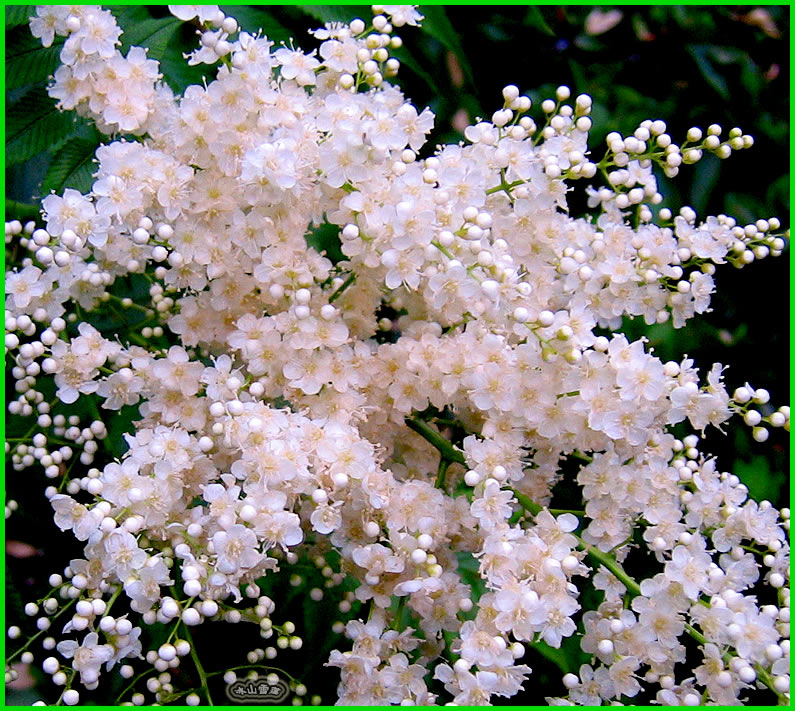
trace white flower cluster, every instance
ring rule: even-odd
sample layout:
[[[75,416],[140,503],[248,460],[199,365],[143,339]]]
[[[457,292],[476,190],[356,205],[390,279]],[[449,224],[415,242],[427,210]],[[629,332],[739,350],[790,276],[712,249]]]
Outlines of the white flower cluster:
[[[141,415],[123,458],[70,480],[65,494],[48,489],[57,525],[87,544],[54,585],[77,607],[65,632],[88,632],[56,646],[88,688],[95,688],[101,667],[141,653],[140,628],[107,614],[105,599],[123,598],[144,624],[252,620],[270,638],[274,605],[256,583],[295,563],[304,548],[339,552],[339,570],[328,569],[329,587],[355,578],[354,600],[371,603],[369,620],[347,622],[352,651],[333,651],[328,664],[341,668],[340,704],[431,703],[483,704],[518,693],[531,670],[515,661],[538,639],[556,648],[584,623],[583,649],[594,662],[562,680],[569,694],[552,702],[594,704],[655,690],[660,704],[735,703],[758,680],[784,699],[789,694],[789,512],[747,499],[747,488],[700,451],[696,434],[677,440],[668,430],[678,422],[702,432],[741,412],[761,442],[769,426],[789,428],[789,407],[762,416],[768,393],[746,385],[729,396],[718,363],[701,380],[692,360],[663,362],[638,342],[594,330],[619,328],[623,315],[680,326],[709,307],[716,263],[744,264],[785,249],[776,217],[744,226],[724,215],[698,220],[693,210],[651,212],[661,200],[652,168],[658,164],[670,175],[708,150],[722,157],[753,142],[736,128],[723,143],[717,125],[677,147],[661,121],[644,121],[631,136],[609,135],[606,158],[593,163],[588,146],[591,99],[562,88],[543,105],[544,126],[530,119],[531,101],[508,85],[501,110],[465,130],[467,141],[419,158],[435,117],[417,109],[385,78],[395,73],[393,28],[421,20],[414,7],[379,6],[369,28],[360,20],[319,30],[318,56],[247,33],[214,6],[170,6],[176,16],[203,26],[191,63],[220,63],[215,80],[174,97],[140,47],[121,57],[112,13],[94,6],[45,6],[30,24],[47,46],[55,33],[67,36],[51,95],[94,119],[105,133],[138,133],[142,141],[115,140],[99,148],[94,186],[87,196],[73,190],[43,199],[45,229],[7,223],[7,242],[17,236],[33,254],[6,277],[6,339],[19,395],[10,412],[38,416],[39,435],[11,452],[16,470],[41,463],[52,479],[73,450],[48,444],[61,436],[83,447],[79,462],[90,465],[107,430],[100,419],[83,429],[52,411],[35,385],[40,374],[52,375],[61,404],[92,394],[110,411],[137,404]],[[113,303],[145,313],[143,330],[107,336],[72,314],[72,302],[88,313]],[[566,210],[569,181],[592,179],[601,169],[609,186],[588,189],[593,216],[573,219]],[[576,461],[582,511],[549,510],[553,487]],[[338,234],[344,259],[337,262],[307,246],[307,234],[325,222]],[[637,583],[621,567],[637,545],[645,546],[658,573]],[[150,303],[135,304],[112,287],[139,273],[151,278]],[[161,676],[192,648],[183,639],[146,656]],[[578,580],[591,576],[605,602],[582,616]],[[473,556],[486,590],[477,601],[459,566]],[[685,634],[704,657],[694,672],[685,664]],[[170,679],[152,678],[149,690],[169,699]],[[301,646],[285,622],[278,646]],[[764,605],[756,598],[760,576],[768,586]],[[53,657],[44,669],[67,679]],[[167,329],[177,345],[157,346]],[[446,633],[454,639],[442,662]]]
[[[96,6],[37,6],[37,16],[31,19],[31,32],[47,47],[51,46],[56,34],[67,38],[60,53],[61,65],[55,73],[55,80],[49,91],[61,109],[75,109],[79,114],[92,118],[102,133],[144,133],[147,119],[156,106],[155,81],[160,78],[157,62],[147,59],[146,49],[133,46],[125,57],[116,49],[121,32],[111,12]],[[170,93],[162,84],[159,89],[163,100],[169,99]]]

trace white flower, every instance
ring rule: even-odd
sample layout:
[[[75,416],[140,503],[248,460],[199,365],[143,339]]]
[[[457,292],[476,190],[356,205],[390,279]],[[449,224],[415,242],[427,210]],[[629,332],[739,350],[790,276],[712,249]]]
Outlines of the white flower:
[[[356,43],[349,41],[340,41],[332,39],[324,42],[320,46],[319,51],[324,60],[324,64],[331,70],[339,72],[346,72],[355,74],[358,68],[358,64],[357,55],[358,47]]]
[[[417,6],[409,5],[383,5],[383,12],[389,16],[392,23],[395,27],[400,27],[407,24],[413,26],[417,25],[425,18],[416,10]]]
[[[200,5],[196,6],[190,5],[168,5],[169,12],[180,20],[187,22],[198,16],[199,22],[204,23],[213,20],[218,13],[219,7],[215,5]]]
[[[81,683],[92,684],[99,678],[100,668],[102,664],[110,661],[114,655],[114,648],[108,644],[98,644],[99,637],[97,633],[91,631],[83,640],[81,644],[71,640],[66,640],[58,643],[57,648],[58,652],[67,659],[72,659],[72,667],[81,674]]]
[[[481,496],[476,496],[471,505],[471,514],[479,519],[481,526],[489,528],[495,526],[510,516],[512,512],[510,503],[513,499],[513,494],[509,491],[502,491],[498,482],[494,480],[489,480],[484,487]]]
[[[129,533],[120,528],[110,532],[104,541],[103,546],[108,558],[109,565],[107,567],[115,573],[119,580],[126,580],[131,574],[144,566],[148,558],[146,552],[138,547],[136,539]]]
[[[235,524],[227,529],[213,534],[212,539],[217,557],[217,567],[219,571],[229,574],[239,573],[243,570],[253,568],[262,560],[263,556],[258,550],[258,542],[256,534],[251,530],[240,524]]]
[[[131,601],[130,606],[136,612],[143,613],[149,610],[161,598],[161,585],[169,585],[173,583],[168,576],[168,569],[160,557],[150,557],[142,568],[138,569],[135,574],[124,581],[124,589]]]
[[[105,59],[113,57],[115,53],[115,46],[122,31],[117,25],[114,17],[108,10],[86,13],[81,18],[81,24],[79,32],[72,35],[68,42],[79,40],[81,51],[87,55],[96,54]]]
[[[60,6],[55,5],[51,6],[36,6],[36,15],[30,18],[30,29],[33,36],[40,39],[44,47],[48,47],[52,45],[56,34],[62,36],[67,34],[66,21],[70,13],[70,7],[62,5]]]
[[[254,182],[264,186],[273,185],[282,190],[286,190],[295,186],[297,181],[297,174],[295,150],[295,144],[286,138],[273,143],[262,143],[256,148],[246,153],[243,159],[240,180],[247,182]]]
[[[327,534],[338,528],[342,523],[342,517],[340,509],[342,502],[337,502],[331,505],[322,504],[317,506],[311,515],[310,519],[313,529],[319,533],[323,534]]]
[[[55,511],[54,521],[61,530],[73,530],[75,537],[79,540],[86,540],[99,528],[103,515],[98,511],[90,510],[67,495],[57,494],[49,500]]]
[[[314,85],[316,81],[314,70],[320,66],[320,62],[310,54],[305,54],[300,51],[292,50],[285,48],[281,48],[275,52],[273,56],[281,66],[281,75],[286,79],[294,79],[299,86],[309,86]]]
[[[14,309],[25,310],[33,299],[42,296],[47,288],[46,282],[41,279],[42,271],[33,265],[26,267],[20,271],[6,272],[5,291],[12,298]]]

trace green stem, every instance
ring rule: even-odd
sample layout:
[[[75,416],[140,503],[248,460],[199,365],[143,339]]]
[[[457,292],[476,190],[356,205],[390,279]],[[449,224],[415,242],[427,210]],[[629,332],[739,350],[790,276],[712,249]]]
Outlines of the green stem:
[[[595,561],[606,568],[618,578],[633,596],[637,596],[641,594],[640,586],[627,574],[616,560],[611,556],[586,543],[580,536],[575,533],[573,534],[578,539],[578,549],[582,550]],[[522,507],[534,515],[538,515],[543,509],[528,497],[512,488],[511,490]]]
[[[67,676],[67,680],[61,693],[58,699],[54,705],[58,706],[65,705],[63,701],[65,693],[72,688],[72,684],[74,680],[76,673],[73,669],[69,670],[64,670]]]
[[[109,600],[106,606],[104,614],[106,616],[109,612],[111,608],[123,590],[123,586],[119,585]]]
[[[406,425],[433,445],[448,462],[455,462],[466,466],[466,462],[463,453],[458,450],[445,438],[424,421],[407,417],[405,420]]]
[[[462,427],[462,423],[458,420],[445,418],[441,417],[435,417],[435,422],[440,425],[448,427]]]
[[[202,691],[203,690],[209,706],[214,706],[209,690],[207,682],[207,676],[198,656],[189,626],[183,624],[184,632],[184,636],[190,647],[190,653],[200,679]]]
[[[533,515],[537,515],[544,509],[537,504],[528,497],[520,492],[516,491],[515,489],[511,489],[512,492],[521,506],[527,511]]]
[[[235,671],[251,669],[262,669],[277,672],[292,681],[296,681],[296,678],[292,676],[287,672],[281,668],[258,664],[247,664],[245,665],[241,665],[217,671],[207,673],[205,677],[209,678],[227,673],[229,671]]]
[[[618,562],[611,556],[584,542],[577,534],[572,534],[576,536],[579,542],[578,548],[585,551],[589,556],[609,570],[615,577],[621,581],[633,597],[641,595],[641,589],[637,582],[627,574]]]
[[[522,180],[518,180],[511,183],[500,182],[501,184],[487,190],[484,192],[488,195],[490,195],[504,190],[507,194],[514,188],[526,183],[526,181]]]
[[[555,509],[549,508],[548,511],[554,516],[558,516],[564,514],[571,514],[580,517],[584,517],[587,513],[583,510],[563,509]]]
[[[126,334],[126,336],[130,342],[134,343],[143,347],[149,346],[149,343],[142,337],[134,333],[130,332]]]
[[[394,618],[394,628],[398,631],[402,631],[401,620],[402,615],[405,607],[407,596],[403,596],[399,597],[397,607]]]
[[[434,240],[430,243],[434,246],[443,254],[449,259],[454,259],[454,256],[442,245],[436,240]]]
[[[329,304],[333,303],[336,300],[342,295],[344,291],[356,281],[356,273],[352,272],[339,288],[330,295],[329,300]]]
[[[49,627],[48,630],[41,630],[28,639],[28,640],[22,647],[6,658],[6,662],[7,666],[16,657],[21,654],[37,639],[43,634],[49,630]],[[58,618],[74,604],[77,600],[71,600],[63,606],[56,614],[48,618],[51,622]]]
[[[61,481],[58,487],[58,492],[63,491],[70,479],[70,475],[72,470],[75,466],[77,461],[79,461],[79,457],[75,457],[73,456],[67,469],[61,480]]]
[[[436,479],[434,484],[436,488],[440,489],[444,489],[445,485],[445,476],[450,462],[445,458],[441,456],[440,460]]]
[[[642,595],[640,585],[624,571],[620,564],[610,555],[601,551],[586,543],[577,534],[573,534],[579,540],[578,549],[582,550],[595,561],[606,568],[622,582],[633,597]],[[543,509],[528,497],[515,490],[511,489],[522,507],[535,516]],[[759,665],[755,665],[758,679],[776,694],[780,701],[786,701],[785,696],[776,691],[773,685],[773,680],[768,672]],[[703,646],[709,643],[708,639],[690,624],[685,623],[685,631],[698,643]],[[724,657],[727,661],[736,655],[726,652]]]
[[[37,429],[40,429],[36,418],[33,423],[27,432],[20,438],[18,438],[18,441],[23,442],[27,442],[32,436]],[[55,398],[49,402],[49,407],[51,408],[58,402],[58,398]],[[11,450],[6,457],[6,461],[9,461],[14,453],[14,450]]]
[[[281,668],[258,664],[242,665],[207,673],[205,677],[210,678],[224,674],[230,671],[253,670],[259,670],[275,672],[293,682],[297,682],[297,679]],[[162,701],[167,703],[194,693],[201,691],[203,687],[198,687],[190,688],[181,690],[164,698]]]
[[[108,292],[109,299],[113,300],[121,304],[123,308],[133,308],[139,310],[147,315],[151,315],[153,310],[150,308],[144,307],[140,305],[133,302],[128,305],[122,303],[122,298]]]
[[[139,681],[148,675],[157,672],[153,667],[142,672],[132,679],[130,682],[122,691],[117,697],[114,705],[118,706],[125,694],[129,692]]]

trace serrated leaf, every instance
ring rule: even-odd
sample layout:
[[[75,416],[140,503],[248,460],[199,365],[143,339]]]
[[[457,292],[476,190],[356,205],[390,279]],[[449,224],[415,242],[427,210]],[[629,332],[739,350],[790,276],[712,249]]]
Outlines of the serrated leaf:
[[[259,6],[223,5],[219,8],[226,14],[236,19],[242,29],[254,35],[259,29],[270,40],[276,43],[288,40],[292,35],[291,31],[282,25],[265,7]]]
[[[73,188],[83,193],[89,192],[92,184],[92,173],[96,171],[93,160],[96,150],[100,143],[100,135],[95,130],[95,135],[88,138],[77,136],[68,140],[56,154],[50,164],[41,188],[42,195],[46,195],[52,190],[60,194],[65,188]]]
[[[20,163],[46,150],[55,152],[75,132],[76,126],[74,116],[71,112],[62,112],[57,109],[54,100],[48,96],[44,87],[35,87],[23,95],[19,100],[7,108],[6,137],[5,142],[6,166]]]
[[[215,69],[205,66],[188,66],[182,55],[198,47],[198,41],[194,27],[172,16],[166,17],[153,17],[144,6],[109,6],[123,31],[121,51],[125,55],[131,46],[147,47],[148,57],[158,61],[163,79],[176,93],[182,93],[188,85],[202,83],[202,77]]]
[[[461,44],[459,36],[449,19],[443,6],[436,5],[422,6],[422,13],[425,18],[422,23],[422,30],[440,42],[444,47],[455,55],[467,80],[474,86],[475,82],[469,62]]]
[[[123,32],[121,39],[122,44],[120,49],[124,55],[133,46],[143,46],[148,47],[153,58],[155,53],[162,55],[164,47],[163,39],[168,37],[169,33],[173,33],[183,22],[174,16],[154,18],[144,6],[130,6],[109,6]]]
[[[5,25],[6,29],[22,25],[28,24],[29,18],[36,15],[35,5],[8,5],[5,9]]]
[[[64,41],[59,38],[49,47],[43,47],[40,41],[32,36],[27,27],[17,27],[7,33],[6,42],[5,89],[10,90],[45,81],[53,74],[59,63],[59,55]]]

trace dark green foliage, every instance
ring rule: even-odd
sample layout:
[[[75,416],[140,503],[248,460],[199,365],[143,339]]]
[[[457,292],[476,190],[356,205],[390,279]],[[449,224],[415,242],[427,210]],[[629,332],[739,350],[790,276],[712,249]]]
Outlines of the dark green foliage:
[[[76,122],[73,114],[59,111],[54,102],[47,94],[43,86],[34,86],[8,108],[5,145],[7,166],[23,162],[45,151],[55,151],[63,144],[74,130]]]
[[[59,56],[63,43],[62,38],[58,38],[50,47],[43,47],[40,41],[32,36],[27,26],[23,25],[7,31],[6,38],[5,84],[6,90],[18,89],[31,84],[45,81],[53,74],[59,63]]]
[[[85,131],[87,136],[78,135],[70,138],[62,148],[55,155],[49,166],[47,174],[42,184],[42,196],[48,195],[52,191],[61,194],[66,187],[76,189],[85,194],[91,189],[92,181],[92,175],[95,171],[93,160],[100,138],[95,128],[91,127]]]

